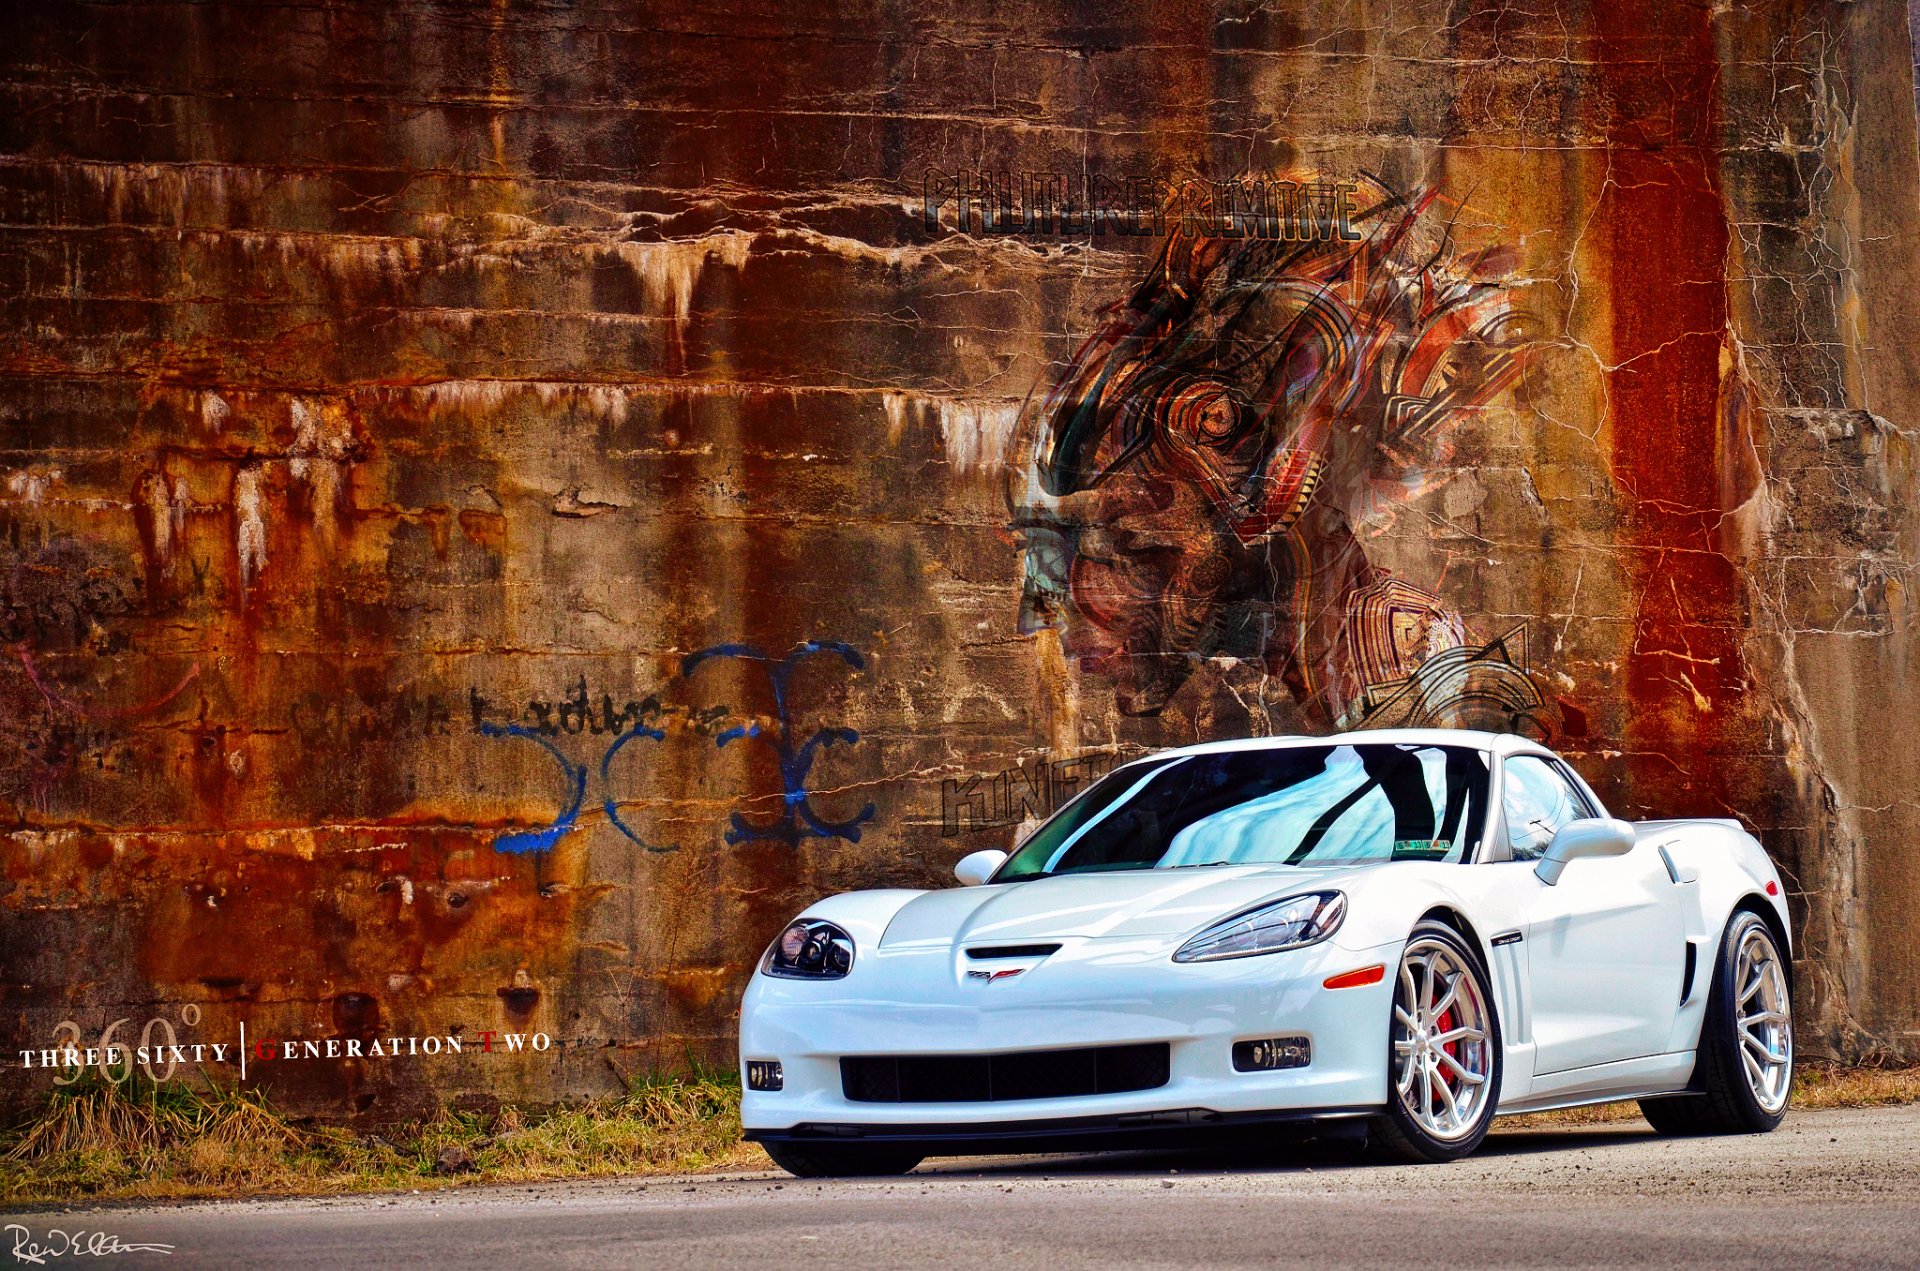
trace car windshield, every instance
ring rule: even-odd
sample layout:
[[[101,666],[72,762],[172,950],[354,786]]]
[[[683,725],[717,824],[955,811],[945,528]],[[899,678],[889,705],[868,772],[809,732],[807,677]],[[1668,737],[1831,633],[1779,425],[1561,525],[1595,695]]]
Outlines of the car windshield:
[[[1489,765],[1483,752],[1463,746],[1362,744],[1257,748],[1153,758],[1115,770],[1039,828],[995,874],[995,883],[1073,873],[1245,864],[1321,865],[1396,860],[1459,862],[1472,859],[1485,817]]]

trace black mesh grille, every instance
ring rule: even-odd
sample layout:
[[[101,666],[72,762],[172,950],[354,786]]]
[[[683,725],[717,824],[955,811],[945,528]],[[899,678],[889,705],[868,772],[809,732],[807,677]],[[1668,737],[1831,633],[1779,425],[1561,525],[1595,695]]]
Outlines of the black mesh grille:
[[[1169,1081],[1170,1047],[1165,1043],[1044,1051],[982,1056],[866,1056],[841,1058],[844,1096],[852,1102],[889,1103],[981,1102],[1070,1097],[1135,1091],[1162,1087]]]

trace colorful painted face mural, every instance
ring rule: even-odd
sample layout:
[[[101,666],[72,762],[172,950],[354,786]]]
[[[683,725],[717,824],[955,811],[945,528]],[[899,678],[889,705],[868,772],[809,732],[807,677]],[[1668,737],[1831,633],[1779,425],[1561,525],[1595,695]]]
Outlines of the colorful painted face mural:
[[[1317,726],[1449,724],[1539,731],[1540,695],[1527,677],[1524,627],[1483,642],[1439,596],[1372,563],[1358,527],[1421,492],[1448,456],[1458,421],[1517,381],[1540,337],[1500,280],[1512,263],[1502,251],[1457,252],[1448,208],[1430,190],[1401,194],[1366,178],[1350,190],[1351,222],[1302,217],[1299,235],[1230,236],[1231,222],[1174,228],[1150,271],[1127,298],[1111,307],[1063,372],[1028,398],[1009,458],[1011,512],[1026,553],[1021,629],[1057,628],[1083,670],[1111,680],[1122,712],[1158,714],[1203,659],[1226,657],[1264,665]],[[1271,184],[1299,199],[1314,183]]]

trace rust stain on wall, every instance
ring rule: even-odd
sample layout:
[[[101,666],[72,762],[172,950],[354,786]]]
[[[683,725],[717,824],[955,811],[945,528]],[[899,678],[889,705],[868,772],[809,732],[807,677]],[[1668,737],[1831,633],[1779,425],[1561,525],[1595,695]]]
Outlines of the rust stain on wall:
[[[1707,11],[1656,5],[1622,5],[1596,10],[1596,51],[1613,108],[1593,232],[1604,237],[1612,311],[1607,426],[1610,474],[1621,504],[1621,549],[1632,578],[1634,606],[1624,688],[1632,709],[1624,740],[1633,757],[1632,797],[1646,808],[1678,802],[1735,811],[1737,775],[1710,760],[1676,772],[1672,756],[1730,757],[1766,745],[1741,701],[1749,680],[1740,641],[1746,622],[1742,585],[1720,539],[1720,523],[1745,496],[1729,488],[1728,465],[1740,463],[1742,394],[1729,319],[1726,274],[1729,234],[1716,153],[1722,123],[1714,33]]]

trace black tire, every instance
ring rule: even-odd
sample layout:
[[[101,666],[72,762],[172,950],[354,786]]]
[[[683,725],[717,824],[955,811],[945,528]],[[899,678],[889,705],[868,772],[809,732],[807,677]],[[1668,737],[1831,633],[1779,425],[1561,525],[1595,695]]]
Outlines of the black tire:
[[[804,1178],[827,1177],[896,1176],[910,1171],[924,1159],[922,1154],[911,1149],[878,1145],[827,1143],[818,1144],[766,1143],[763,1147],[774,1163],[794,1176]]]
[[[1785,979],[1783,955],[1771,928],[1759,914],[1745,909],[1735,912],[1724,933],[1717,956],[1689,1094],[1640,1100],[1640,1110],[1656,1131],[1664,1135],[1683,1136],[1765,1133],[1775,1128],[1784,1117],[1791,1092],[1792,1062],[1790,981]],[[1775,1108],[1766,1106],[1750,1077],[1741,1051],[1746,1044],[1740,1026],[1740,951],[1749,940],[1759,941],[1781,965],[1780,1005],[1789,1017],[1780,1033],[1787,1068]]]
[[[1411,1163],[1443,1163],[1469,1155],[1482,1143],[1497,1110],[1503,1069],[1503,1040],[1489,975],[1480,955],[1467,940],[1446,923],[1425,920],[1415,927],[1402,954],[1401,967],[1421,946],[1436,943],[1450,950],[1461,975],[1469,976],[1484,1010],[1484,1083],[1469,1130],[1455,1136],[1439,1137],[1428,1131],[1404,1105],[1397,1089],[1401,1058],[1396,1049],[1400,1029],[1396,1013],[1389,1016],[1387,1053],[1388,1101],[1385,1111],[1369,1121],[1369,1150],[1388,1160]],[[1400,966],[1395,966],[1395,1007],[1401,1006]]]

